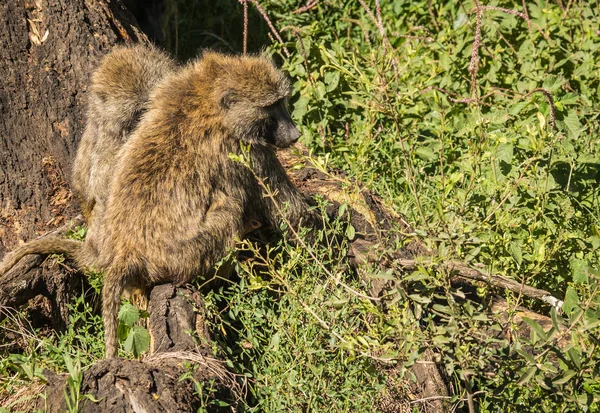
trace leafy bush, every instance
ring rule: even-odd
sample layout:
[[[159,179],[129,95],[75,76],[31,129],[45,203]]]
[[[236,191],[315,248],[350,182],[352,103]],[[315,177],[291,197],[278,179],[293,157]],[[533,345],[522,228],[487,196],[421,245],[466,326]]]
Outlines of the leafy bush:
[[[406,370],[430,343],[439,354],[455,395],[448,403],[466,408],[466,399],[473,398],[481,411],[599,411],[598,335],[599,331],[600,164],[599,111],[600,73],[597,60],[599,28],[597,8],[585,4],[528,2],[526,11],[520,2],[499,1],[479,6],[476,2],[402,1],[382,2],[379,13],[376,3],[322,1],[310,10],[297,12],[306,2],[260,1],[286,42],[271,46],[294,81],[293,115],[302,126],[304,140],[321,162],[334,165],[383,196],[388,205],[408,218],[440,261],[455,259],[483,264],[487,270],[548,291],[565,300],[561,313],[517,294],[480,287],[480,300],[463,300],[464,294],[449,287],[451,274],[423,267],[408,275],[394,274],[408,291],[393,290],[386,311],[337,284],[311,256],[288,245],[286,260],[268,270],[270,281],[245,278],[223,295],[229,311],[216,320],[235,332],[237,341],[224,346],[236,369],[252,377],[256,409],[268,411],[331,408],[338,410],[364,409],[381,387],[382,374],[371,367],[382,353],[395,359]],[[545,332],[535,320],[523,319],[532,331],[529,338],[518,337],[515,317],[520,305],[551,316],[554,326]],[[490,314],[487,304],[496,293],[502,293],[510,303],[508,322]],[[335,263],[329,251],[318,251],[318,260]],[[319,380],[329,382],[330,396],[319,387]],[[367,294],[359,282],[351,290]],[[381,277],[374,268],[371,277]]]

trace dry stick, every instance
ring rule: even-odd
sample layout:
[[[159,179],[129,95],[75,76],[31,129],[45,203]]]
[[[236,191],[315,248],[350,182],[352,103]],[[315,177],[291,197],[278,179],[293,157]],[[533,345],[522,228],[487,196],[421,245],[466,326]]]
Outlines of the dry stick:
[[[418,269],[419,266],[436,266],[447,270],[451,272],[457,272],[460,277],[472,280],[482,281],[494,286],[503,288],[516,293],[520,293],[530,298],[538,299],[558,309],[562,307],[563,301],[553,296],[550,292],[523,284],[498,274],[491,274],[478,269],[473,268],[464,263],[456,261],[451,261],[437,264],[433,262],[420,262],[414,259],[396,259],[392,262],[405,269],[410,270]]]
[[[280,35],[269,18],[266,12],[258,2],[257,0],[250,0],[254,5],[262,16],[265,21],[269,27],[271,31],[275,37],[280,43],[287,58],[291,58],[291,55],[286,47],[285,48],[284,42]]]
[[[292,12],[291,14],[296,14],[304,12],[309,10],[313,8],[317,5],[319,0],[307,0],[307,4]]]

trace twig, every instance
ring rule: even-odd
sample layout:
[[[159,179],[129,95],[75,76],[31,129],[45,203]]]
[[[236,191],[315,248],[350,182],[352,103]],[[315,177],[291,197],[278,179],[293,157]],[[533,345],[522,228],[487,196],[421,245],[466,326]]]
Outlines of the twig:
[[[284,52],[286,56],[290,59],[291,55],[286,47],[284,42],[279,33],[269,18],[266,12],[258,2],[257,0],[249,0],[252,2],[262,16],[265,21],[269,27],[272,33],[282,46]]]
[[[243,6],[244,19],[243,24],[244,22],[243,35],[243,54],[247,54],[247,47],[248,25],[248,7],[247,0],[239,0],[240,2]]]
[[[522,294],[530,298],[538,299],[550,305],[558,310],[562,307],[563,301],[553,296],[550,292],[526,285],[500,275],[488,273],[471,267],[464,263],[456,261],[452,261],[440,263],[428,262],[420,262],[414,259],[396,259],[392,262],[405,269],[412,270],[416,269],[420,266],[436,266],[447,270],[457,272],[460,277],[478,281],[482,281],[494,286],[506,289],[513,292]]]
[[[469,71],[471,74],[471,95],[477,100],[477,86],[476,81],[479,68],[479,49],[481,42],[481,35],[482,15],[483,9],[481,5],[476,1],[476,26],[475,37],[472,49],[472,53],[470,62],[469,67]]]
[[[307,0],[307,4],[306,5],[299,8],[291,13],[291,14],[295,14],[302,13],[311,9],[317,6],[319,0]]]

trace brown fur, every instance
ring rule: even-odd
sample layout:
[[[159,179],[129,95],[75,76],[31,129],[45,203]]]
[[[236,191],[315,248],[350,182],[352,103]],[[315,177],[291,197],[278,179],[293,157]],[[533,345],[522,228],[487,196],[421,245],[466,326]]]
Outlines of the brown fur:
[[[109,187],[121,148],[130,136],[146,109],[150,93],[165,76],[176,69],[175,63],[164,53],[155,47],[143,45],[117,47],[104,57],[99,67],[93,74],[88,94],[88,107],[86,117],[86,126],[79,145],[73,168],[72,181],[73,187],[80,198],[85,217],[89,220],[93,210],[98,204],[103,211],[108,195]]]
[[[249,144],[253,171],[277,192],[276,203],[287,206],[288,218],[294,226],[308,213],[305,200],[287,176],[266,136],[272,137],[272,143],[286,147],[299,136],[290,120],[273,124],[270,113],[274,106],[289,94],[289,83],[268,59],[261,57],[234,57],[208,52],[200,59],[163,81],[152,94],[148,111],[125,146],[115,173],[102,230],[105,234],[99,262],[106,270],[103,300],[107,358],[115,357],[117,349],[117,315],[123,290],[132,286],[146,286],[167,282],[185,283],[199,275],[206,274],[243,233],[243,223],[253,219],[278,227],[280,219],[270,199],[266,198],[252,171],[230,159],[229,153],[241,154],[240,142]]]

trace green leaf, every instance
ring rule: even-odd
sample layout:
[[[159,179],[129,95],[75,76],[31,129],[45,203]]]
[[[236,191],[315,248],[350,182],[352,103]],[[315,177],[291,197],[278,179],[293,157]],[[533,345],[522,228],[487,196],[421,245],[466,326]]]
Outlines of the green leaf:
[[[561,325],[558,314],[556,310],[556,308],[552,307],[550,312],[551,316],[551,321],[552,319],[553,326],[556,331],[560,331],[560,327]]]
[[[338,217],[341,218],[342,218],[347,210],[348,206],[346,203],[341,203],[338,209]]]
[[[505,163],[510,164],[512,160],[513,156],[514,148],[513,150],[513,145],[509,143],[503,143],[499,145],[498,146],[498,147],[495,155],[497,160],[507,162]]]
[[[577,284],[582,284],[588,282],[589,271],[589,267],[587,261],[578,259],[572,259],[570,265],[571,263],[571,268],[572,272],[573,282]]]
[[[555,380],[552,383],[555,385],[561,385],[567,383],[576,373],[575,371],[571,370],[567,370],[562,378]]]
[[[337,72],[327,72],[324,77],[324,81],[326,85],[326,92],[330,92],[336,89],[339,83],[340,77],[340,73],[336,71]]]
[[[511,115],[516,116],[522,111],[522,109],[526,107],[529,103],[530,102],[520,102],[514,105],[513,105],[509,112]]]
[[[64,354],[63,357],[67,370],[72,377],[76,375],[76,373],[72,359],[68,354]]]
[[[537,371],[537,367],[535,366],[531,366],[526,372],[517,383],[518,386],[522,386],[528,383]]]
[[[292,115],[295,119],[301,119],[307,112],[308,108],[309,98],[305,96],[301,96],[296,102],[294,105],[294,109]]]
[[[321,100],[325,97],[326,93],[326,87],[323,83],[323,82],[318,81],[315,85],[315,92],[318,99]]]
[[[530,327],[542,340],[547,341],[548,339],[547,335],[544,331],[542,327],[535,321],[534,320],[527,317],[523,317],[523,321],[529,325]]]
[[[350,224],[349,223],[346,229],[346,236],[347,236],[349,240],[353,240],[355,236],[356,232],[354,227]]]
[[[139,311],[136,307],[129,303],[125,303],[121,308],[118,315],[118,321],[131,328],[139,319],[140,317]]]
[[[144,327],[138,326],[134,326],[131,330],[124,344],[125,350],[129,352],[133,352],[134,356],[137,357],[144,352],[148,350],[150,342],[150,336],[148,332]]]
[[[575,139],[579,138],[581,131],[581,125],[578,117],[574,110],[568,111],[568,116],[564,117],[564,122],[567,127],[570,136]]]
[[[545,77],[545,79],[543,83],[543,88],[548,90],[551,92],[553,92],[557,90],[562,86],[563,80],[561,77],[554,75],[550,75]]]
[[[517,264],[520,266],[522,262],[522,251],[520,245],[515,242],[511,242],[510,244],[509,251],[511,255]]]
[[[579,307],[579,298],[575,289],[569,286],[565,294],[565,298],[562,307],[563,311],[568,315],[571,315],[575,309]]]
[[[568,355],[570,360],[574,363],[576,368],[579,369],[581,368],[581,359],[580,352],[581,354],[581,349],[574,347],[570,348],[567,352],[567,356]]]
[[[432,147],[425,146],[421,146],[415,150],[416,155],[420,157],[422,159],[427,161],[431,161],[435,159],[436,155],[431,148]]]

